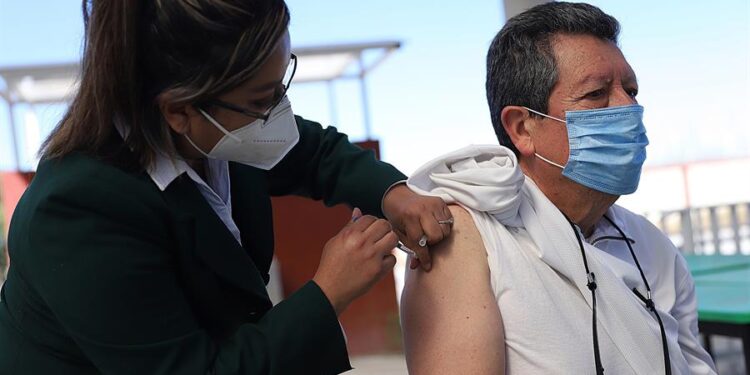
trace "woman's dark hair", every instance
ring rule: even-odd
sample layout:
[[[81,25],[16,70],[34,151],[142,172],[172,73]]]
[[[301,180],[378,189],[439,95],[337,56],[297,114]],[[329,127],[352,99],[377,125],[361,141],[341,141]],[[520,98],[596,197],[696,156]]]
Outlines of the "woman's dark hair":
[[[503,126],[500,115],[503,109],[510,105],[525,106],[546,113],[550,94],[558,78],[552,45],[553,37],[560,34],[572,34],[591,35],[616,44],[620,27],[617,20],[594,6],[583,3],[549,2],[534,7],[508,20],[492,42],[487,57],[486,93],[494,129],[500,144],[518,153]]]
[[[113,150],[111,141],[118,136],[114,124],[121,123],[129,129],[124,145],[135,154],[141,167],[150,165],[158,151],[173,155],[175,151],[169,128],[163,120],[157,101],[159,95],[168,95],[171,101],[184,104],[199,103],[235,88],[254,75],[273,50],[280,37],[284,35],[289,23],[289,12],[283,0],[83,0],[85,36],[79,89],[63,119],[42,146],[43,158],[58,158],[74,152],[81,152],[103,158],[109,157],[122,150]]]

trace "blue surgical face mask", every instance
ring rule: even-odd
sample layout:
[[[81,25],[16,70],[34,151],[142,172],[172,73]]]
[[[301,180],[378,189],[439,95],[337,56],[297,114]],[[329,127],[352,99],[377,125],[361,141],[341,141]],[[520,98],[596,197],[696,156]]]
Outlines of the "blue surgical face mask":
[[[568,162],[564,167],[536,153],[540,159],[563,170],[563,175],[580,184],[598,191],[614,195],[623,195],[635,192],[639,183],[642,166],[646,158],[646,147],[649,143],[643,123],[643,107],[639,105],[622,106],[578,111],[566,111],[566,120],[562,120],[525,107],[529,111],[566,124],[570,150]]]

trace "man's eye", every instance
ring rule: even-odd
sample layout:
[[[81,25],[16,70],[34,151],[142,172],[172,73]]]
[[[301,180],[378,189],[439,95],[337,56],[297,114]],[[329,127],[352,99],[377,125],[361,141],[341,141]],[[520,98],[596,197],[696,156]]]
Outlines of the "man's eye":
[[[584,97],[584,98],[589,99],[598,99],[604,96],[605,95],[605,91],[604,89],[600,89],[587,93]]]
[[[638,90],[636,89],[631,89],[627,91],[628,95],[632,98],[636,98],[636,97],[638,94]]]

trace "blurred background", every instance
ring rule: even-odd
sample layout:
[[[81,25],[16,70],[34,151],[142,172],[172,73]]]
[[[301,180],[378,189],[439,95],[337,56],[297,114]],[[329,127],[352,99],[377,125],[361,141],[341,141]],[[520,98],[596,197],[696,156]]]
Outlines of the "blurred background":
[[[300,56],[298,75],[288,92],[296,114],[335,127],[379,152],[380,157],[408,174],[433,157],[469,144],[496,144],[485,97],[485,58],[489,43],[508,17],[541,1],[526,0],[408,1],[287,0],[292,16],[290,32],[294,51]],[[742,0],[689,1],[599,0],[590,2],[621,21],[620,47],[638,76],[640,89],[638,99],[646,110],[644,118],[651,142],[639,192],[622,198],[618,203],[652,220],[689,256],[722,256],[743,268],[750,252],[750,94],[750,2]],[[0,0],[0,198],[1,248],[5,249],[5,232],[15,203],[34,174],[39,145],[60,119],[74,86],[83,32],[80,0]],[[404,270],[402,258],[392,280],[385,283],[375,301],[361,306],[365,312],[387,305],[384,317],[373,316],[347,327],[358,373],[405,374],[398,333],[397,298]],[[743,348],[740,338],[713,337],[713,350],[723,374],[745,374],[749,340]],[[298,269],[286,263],[281,250],[275,293],[283,299],[316,263]],[[738,323],[750,334],[750,305],[750,290],[746,285],[730,297],[746,315]],[[366,332],[369,319],[380,319],[375,328],[391,332],[383,339]],[[699,296],[714,287],[713,281],[696,276]],[[293,211],[303,202],[280,203],[280,210]],[[283,211],[275,219],[278,227],[285,224]],[[701,305],[706,312],[718,307]],[[1,265],[4,269],[8,261],[3,255]]]

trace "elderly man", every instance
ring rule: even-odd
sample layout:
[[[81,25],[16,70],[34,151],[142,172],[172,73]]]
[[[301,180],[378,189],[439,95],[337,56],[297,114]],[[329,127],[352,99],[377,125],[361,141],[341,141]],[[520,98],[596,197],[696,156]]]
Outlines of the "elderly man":
[[[415,173],[408,182],[412,190],[453,201],[454,229],[450,238],[434,250],[433,272],[408,273],[401,302],[408,368],[414,374],[594,374],[715,374],[715,364],[698,342],[696,300],[693,281],[679,252],[660,231],[643,218],[614,204],[619,196],[636,191],[648,141],[642,121],[643,108],[637,104],[638,85],[635,74],[617,46],[619,22],[592,5],[554,2],[537,6],[509,20],[491,44],[488,56],[487,93],[492,121],[501,146],[471,146],[433,160]]]

